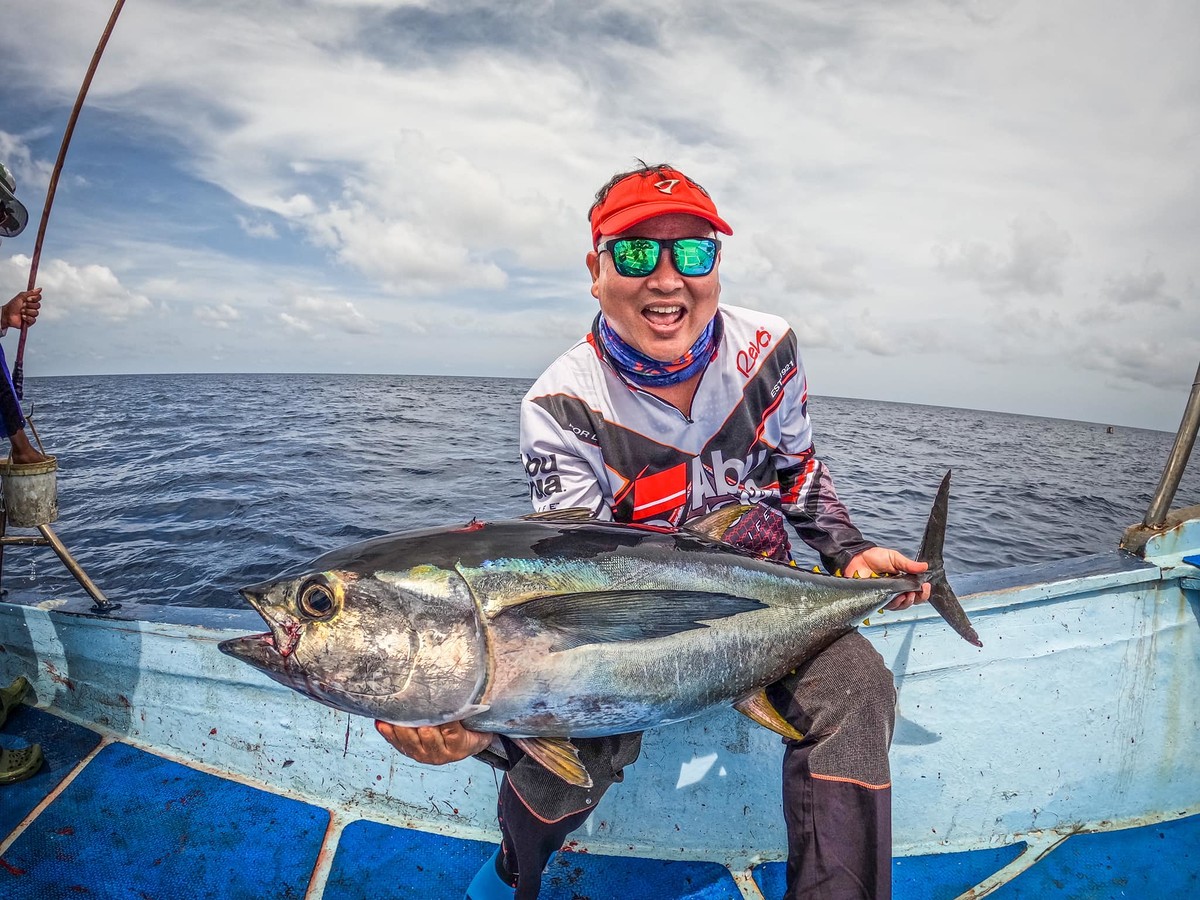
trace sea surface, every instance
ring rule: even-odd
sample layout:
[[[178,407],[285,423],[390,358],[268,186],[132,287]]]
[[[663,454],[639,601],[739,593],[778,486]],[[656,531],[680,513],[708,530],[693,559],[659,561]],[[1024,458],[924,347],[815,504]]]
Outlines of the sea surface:
[[[239,587],[266,579],[340,545],[394,531],[521,515],[529,511],[528,493],[518,458],[518,405],[529,379],[346,375],[148,375],[29,378],[24,399],[47,451],[57,455],[60,518],[52,527],[93,580],[116,602],[240,608]],[[912,553],[919,542],[932,496],[945,469],[954,471],[945,561],[952,574],[1081,556],[1115,548],[1125,527],[1143,518],[1175,435],[1168,433],[1070,421],[959,409],[817,396],[810,401],[817,445],[859,527],[870,539]],[[57,596],[86,596],[49,548],[16,546],[4,549],[3,586]],[[1187,472],[1174,505],[1200,503],[1200,459]]]

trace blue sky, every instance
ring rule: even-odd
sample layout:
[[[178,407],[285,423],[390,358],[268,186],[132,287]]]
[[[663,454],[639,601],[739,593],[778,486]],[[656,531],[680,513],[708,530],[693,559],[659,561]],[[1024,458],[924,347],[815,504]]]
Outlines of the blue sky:
[[[476,2],[128,0],[91,88],[60,182],[39,269],[46,311],[28,340],[27,375],[232,371],[449,373],[531,377],[586,330],[595,309],[582,259],[590,247],[585,215],[597,186],[638,159],[674,162],[707,187],[735,232],[723,250],[723,301],[782,313],[797,329],[814,393],[1009,411],[1175,430],[1200,353],[1200,8],[1194,2],[796,2]],[[0,40],[0,156],[13,170],[34,224],[0,248],[0,294],[23,288],[48,177],[80,82],[112,6],[105,1],[44,0],[6,3]]]

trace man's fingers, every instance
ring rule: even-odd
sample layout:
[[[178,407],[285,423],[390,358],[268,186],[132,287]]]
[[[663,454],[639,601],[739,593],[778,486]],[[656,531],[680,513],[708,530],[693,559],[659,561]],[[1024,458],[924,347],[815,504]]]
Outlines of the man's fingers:
[[[419,762],[438,765],[460,760],[475,754],[489,745],[493,737],[489,734],[469,731],[456,721],[435,726],[404,727],[376,721],[376,729],[397,751]]]

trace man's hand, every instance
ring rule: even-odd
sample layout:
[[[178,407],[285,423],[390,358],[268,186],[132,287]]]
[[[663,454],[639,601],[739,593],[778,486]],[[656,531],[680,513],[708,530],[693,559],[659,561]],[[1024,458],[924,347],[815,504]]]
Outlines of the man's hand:
[[[491,733],[470,731],[457,722],[414,728],[399,726],[376,720],[375,729],[400,753],[418,762],[435,765],[440,765],[461,760],[479,753],[491,744],[493,737]]]
[[[33,325],[40,311],[41,287],[33,290],[20,292],[0,309],[0,326],[6,328],[11,327],[20,328],[24,325]]]
[[[846,577],[869,577],[873,574],[881,575],[902,574],[921,574],[929,568],[927,563],[914,561],[895,550],[878,547],[863,551],[850,559],[843,573]],[[930,599],[931,585],[926,582],[919,592],[909,592],[897,596],[883,608],[891,610],[901,610]]]

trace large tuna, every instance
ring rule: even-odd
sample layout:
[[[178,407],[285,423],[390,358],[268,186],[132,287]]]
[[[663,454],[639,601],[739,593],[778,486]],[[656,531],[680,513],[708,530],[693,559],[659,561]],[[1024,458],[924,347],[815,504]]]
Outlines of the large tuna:
[[[508,735],[535,758],[573,784],[590,782],[568,739],[638,731],[689,718],[719,704],[731,703],[756,721],[791,738],[800,737],[767,702],[763,688],[844,633],[894,596],[932,582],[933,604],[963,637],[978,645],[980,641],[944,577],[941,558],[950,474],[939,488],[919,555],[931,568],[924,576],[857,579],[827,576],[750,556],[716,539],[746,508],[729,506],[676,531],[597,521],[577,511],[536,514],[522,519],[389,535],[335,550],[315,560],[307,569],[241,591],[271,627],[270,633],[225,641],[219,649],[260,669],[274,679],[334,708],[410,727],[462,720],[469,729]]]

